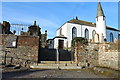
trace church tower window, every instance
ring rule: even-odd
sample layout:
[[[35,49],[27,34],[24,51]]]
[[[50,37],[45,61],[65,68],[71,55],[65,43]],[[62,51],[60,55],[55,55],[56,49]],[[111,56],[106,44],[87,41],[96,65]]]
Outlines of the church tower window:
[[[88,29],[85,29],[85,38],[88,39],[89,39],[89,33]]]
[[[110,42],[113,42],[113,35],[114,34],[110,33]]]
[[[77,38],[77,30],[74,26],[72,29],[72,38],[73,40],[76,36]]]
[[[62,28],[60,28],[60,35],[62,35]]]

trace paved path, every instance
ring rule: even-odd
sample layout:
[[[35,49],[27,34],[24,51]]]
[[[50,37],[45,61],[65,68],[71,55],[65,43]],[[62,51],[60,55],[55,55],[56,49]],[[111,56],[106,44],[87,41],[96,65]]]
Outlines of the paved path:
[[[2,77],[3,75],[3,78],[109,78],[102,75],[95,74],[89,71],[87,72],[83,70],[45,70],[47,69],[42,70],[38,69],[40,70],[36,69],[38,70],[27,70],[21,71],[7,72],[3,73]]]

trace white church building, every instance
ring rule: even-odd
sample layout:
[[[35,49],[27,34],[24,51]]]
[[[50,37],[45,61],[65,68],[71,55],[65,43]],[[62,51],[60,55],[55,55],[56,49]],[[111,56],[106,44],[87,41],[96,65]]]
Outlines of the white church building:
[[[106,25],[106,18],[105,16],[101,5],[99,1],[98,6],[96,18],[96,23],[89,22],[80,20],[78,20],[77,16],[76,19],[71,19],[73,20],[68,21],[61,26],[61,27],[57,29],[57,32],[56,37],[55,37],[52,39],[47,40],[49,41],[49,48],[67,48],[71,47],[71,42],[73,38],[78,37],[82,37],[87,38],[90,42],[101,43],[105,41],[110,42],[114,42],[115,39],[120,39],[120,30],[118,30],[114,28],[107,26]]]

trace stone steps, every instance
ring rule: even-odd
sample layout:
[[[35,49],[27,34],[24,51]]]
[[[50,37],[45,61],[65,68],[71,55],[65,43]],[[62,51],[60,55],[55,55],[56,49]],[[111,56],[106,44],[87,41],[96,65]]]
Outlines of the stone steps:
[[[30,68],[34,68],[37,69],[35,68],[40,69],[81,69],[82,67],[81,66],[73,65],[66,65],[68,66],[61,64],[63,65],[59,64],[53,64],[55,65],[47,64],[48,65],[44,64],[46,65],[40,64],[36,65],[31,65]]]
[[[80,66],[80,64],[38,64],[38,66],[59,66],[57,65],[62,66]]]
[[[58,65],[56,61],[41,61],[41,63],[40,63],[37,65],[38,64],[30,65],[30,68],[34,68],[45,69],[81,69],[84,65],[85,67],[85,63],[81,63],[77,64],[77,62],[71,61],[59,61],[59,63]]]
[[[36,64],[34,65],[30,65],[30,68],[34,68],[45,69],[81,69],[81,65],[76,63],[77,62],[69,61],[59,61],[59,63],[58,65],[56,61],[40,61],[42,62],[37,65]]]
[[[58,62],[56,61],[42,61],[39,63],[46,64],[56,64]],[[60,64],[76,64],[76,62],[72,61],[59,61]]]
[[[38,64],[38,66],[59,66],[57,65],[61,66],[65,66],[65,64]]]

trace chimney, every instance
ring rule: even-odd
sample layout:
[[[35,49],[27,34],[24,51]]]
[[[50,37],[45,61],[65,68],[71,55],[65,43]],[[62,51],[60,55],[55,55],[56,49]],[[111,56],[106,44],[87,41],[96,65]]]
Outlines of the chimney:
[[[36,19],[34,22],[34,26],[36,26]]]

